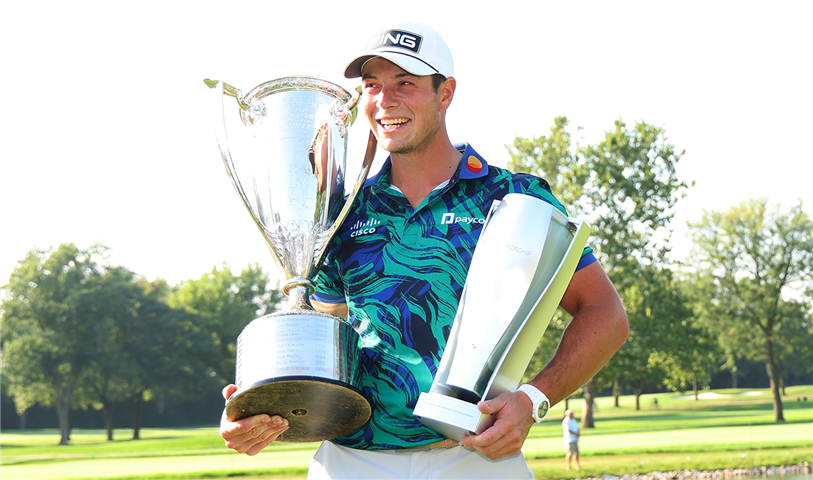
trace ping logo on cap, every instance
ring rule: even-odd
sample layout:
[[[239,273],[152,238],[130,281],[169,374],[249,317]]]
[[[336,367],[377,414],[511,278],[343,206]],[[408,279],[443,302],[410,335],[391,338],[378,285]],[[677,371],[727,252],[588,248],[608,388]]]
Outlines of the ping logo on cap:
[[[388,30],[375,36],[368,42],[367,51],[382,47],[393,47],[402,48],[418,54],[423,40],[421,36],[410,32],[399,30]]]

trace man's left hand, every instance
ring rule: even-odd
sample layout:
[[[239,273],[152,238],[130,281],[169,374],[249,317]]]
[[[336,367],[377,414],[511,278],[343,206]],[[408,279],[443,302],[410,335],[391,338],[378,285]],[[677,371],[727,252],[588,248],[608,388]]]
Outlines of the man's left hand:
[[[468,435],[462,439],[463,446],[469,449],[478,451],[489,459],[496,460],[518,454],[534,422],[531,412],[532,404],[528,396],[521,392],[504,393],[491,400],[478,403],[478,408],[482,413],[494,416],[495,420],[492,426],[479,435]]]

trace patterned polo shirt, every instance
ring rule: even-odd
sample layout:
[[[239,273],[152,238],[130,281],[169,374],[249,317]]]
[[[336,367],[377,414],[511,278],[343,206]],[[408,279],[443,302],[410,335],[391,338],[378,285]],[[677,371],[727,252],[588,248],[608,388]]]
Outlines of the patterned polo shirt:
[[[318,290],[313,299],[326,303],[347,303],[352,323],[362,338],[362,391],[373,407],[370,422],[353,433],[333,440],[337,444],[358,449],[391,449],[427,444],[443,439],[441,435],[424,426],[412,414],[420,393],[429,391],[449,335],[474,251],[486,216],[494,200],[502,199],[507,193],[523,193],[545,200],[564,213],[565,209],[552,194],[547,181],[528,174],[516,174],[491,166],[467,144],[455,146],[463,153],[463,161],[449,183],[436,188],[415,210],[401,192],[389,184],[390,158],[380,172],[366,182],[328,248],[324,264],[316,280]],[[576,270],[596,260],[587,247]]]

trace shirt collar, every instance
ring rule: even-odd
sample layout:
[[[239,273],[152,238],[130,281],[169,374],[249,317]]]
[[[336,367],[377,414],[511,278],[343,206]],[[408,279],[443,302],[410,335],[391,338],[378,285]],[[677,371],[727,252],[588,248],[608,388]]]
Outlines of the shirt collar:
[[[488,172],[488,163],[467,143],[457,144],[454,146],[464,154],[458,169],[458,174],[460,179],[472,179],[486,176]]]
[[[462,152],[462,159],[455,174],[449,183],[455,183],[459,179],[472,179],[486,176],[488,172],[488,164],[473,148],[469,143],[454,144],[454,146],[458,151]],[[379,172],[372,177],[367,179],[364,186],[367,187],[382,182],[388,187],[389,185],[388,179],[392,163],[390,155],[388,156]]]

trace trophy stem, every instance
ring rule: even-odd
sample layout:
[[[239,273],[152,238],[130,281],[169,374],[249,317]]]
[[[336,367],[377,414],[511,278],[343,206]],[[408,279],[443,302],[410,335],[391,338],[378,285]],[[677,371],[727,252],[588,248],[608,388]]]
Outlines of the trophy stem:
[[[315,291],[315,287],[312,281],[303,277],[294,277],[285,284],[282,289],[283,293],[288,296],[288,310],[315,310],[311,304],[309,298]]]

